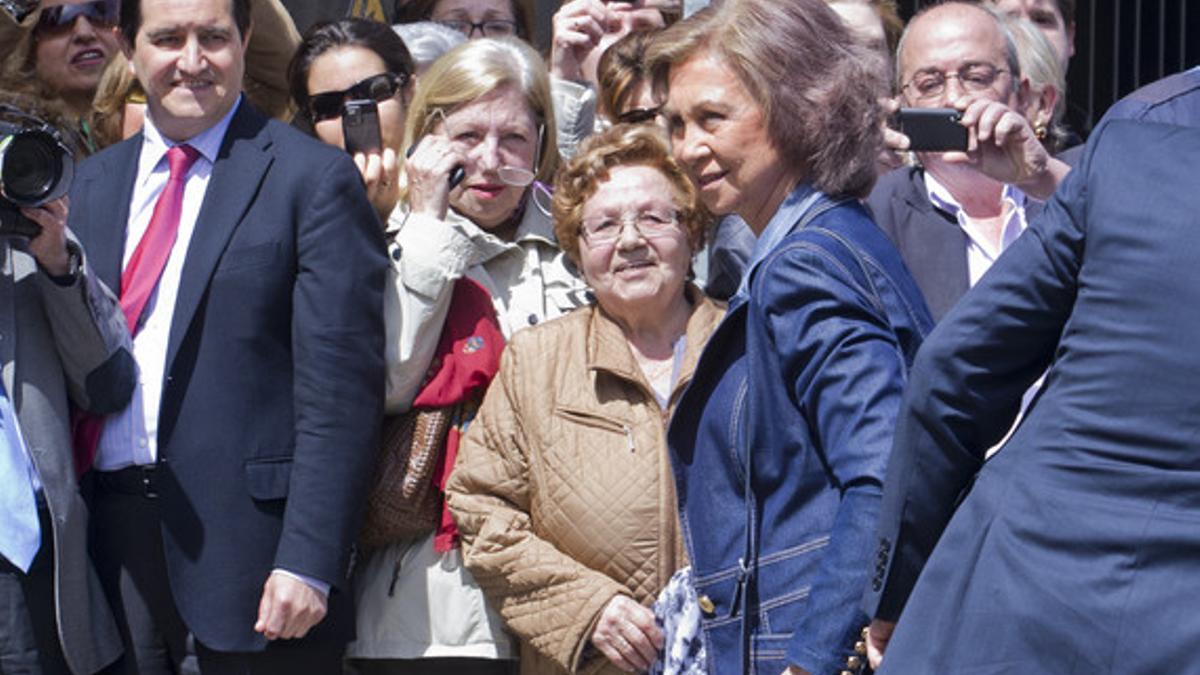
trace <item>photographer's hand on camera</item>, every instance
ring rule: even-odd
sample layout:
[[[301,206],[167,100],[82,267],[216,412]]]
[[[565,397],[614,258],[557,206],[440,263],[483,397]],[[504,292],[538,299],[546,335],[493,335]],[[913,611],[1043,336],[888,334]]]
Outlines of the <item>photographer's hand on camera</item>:
[[[942,155],[946,162],[961,162],[973,164],[979,171],[1000,182],[1015,185],[1030,196],[1040,200],[1047,200],[1071,168],[1063,162],[1050,156],[1026,118],[1017,111],[1003,103],[987,99],[963,97],[953,106],[962,111],[961,123],[969,129],[969,143],[967,153],[952,152]]]
[[[451,140],[440,134],[432,133],[423,138],[406,161],[404,167],[406,178],[407,201],[411,213],[424,214],[444,221],[448,210],[450,189],[448,180],[451,172],[455,166],[464,164],[464,158]]]
[[[390,148],[384,148],[382,153],[355,153],[353,159],[363,178],[369,200],[379,215],[382,222],[386,222],[389,215],[394,208],[399,198],[399,180],[400,168],[395,151]]]
[[[71,254],[67,247],[66,224],[69,207],[69,198],[64,196],[37,207],[22,208],[21,213],[41,227],[41,233],[29,240],[29,250],[46,273],[54,277],[65,277],[71,273]]]

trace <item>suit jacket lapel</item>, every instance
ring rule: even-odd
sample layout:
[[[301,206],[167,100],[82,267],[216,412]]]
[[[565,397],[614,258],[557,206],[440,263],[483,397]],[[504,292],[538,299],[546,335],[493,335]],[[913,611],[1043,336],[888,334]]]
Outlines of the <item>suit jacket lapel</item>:
[[[251,205],[272,160],[265,149],[270,143],[265,118],[243,100],[234,116],[219,151],[185,259],[168,342],[166,373],[170,372],[174,358],[206,291],[214,270],[233,233]]]
[[[909,207],[903,212],[909,221],[903,229],[911,239],[904,247],[909,256],[911,272],[923,291],[934,318],[939,320],[969,288],[969,275],[967,261],[967,236],[958,225],[931,205],[921,171],[913,171],[911,184],[904,197]]]
[[[115,147],[112,152],[97,159],[102,163],[99,171],[91,174],[84,189],[76,192],[84,198],[84,203],[72,204],[72,210],[82,209],[84,227],[90,231],[75,233],[87,243],[86,252],[91,268],[115,294],[119,294],[121,272],[132,196],[144,136],[140,133]],[[111,188],[110,176],[117,176],[116,189]]]

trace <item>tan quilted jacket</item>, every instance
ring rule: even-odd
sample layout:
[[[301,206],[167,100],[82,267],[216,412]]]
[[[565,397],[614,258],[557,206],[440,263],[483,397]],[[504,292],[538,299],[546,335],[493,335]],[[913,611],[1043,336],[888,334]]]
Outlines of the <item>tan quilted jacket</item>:
[[[685,564],[665,435],[666,414],[659,406],[618,325],[593,305],[544,324],[517,332],[503,354],[501,368],[463,442],[447,490],[449,504],[463,536],[464,562],[521,643],[521,675],[621,672],[589,646],[591,633],[606,602],[623,593],[648,606],[676,569]],[[695,308],[689,321],[684,359],[671,398],[672,407],[689,380],[704,344],[723,316],[723,308],[690,287]]]

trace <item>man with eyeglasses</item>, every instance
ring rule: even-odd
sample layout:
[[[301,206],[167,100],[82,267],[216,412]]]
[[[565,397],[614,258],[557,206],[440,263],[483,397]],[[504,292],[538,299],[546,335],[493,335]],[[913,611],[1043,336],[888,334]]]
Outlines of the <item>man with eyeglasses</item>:
[[[910,373],[883,492],[876,579],[866,609],[876,616],[867,634],[868,654],[879,675],[923,673],[1124,674],[1192,671],[1200,624],[1189,590],[1200,575],[1200,455],[1197,451],[1200,314],[1200,253],[1195,236],[1200,200],[1194,170],[1200,151],[1200,129],[1135,118],[1109,118],[1092,133],[1080,162],[1029,229],[925,341]],[[1000,453],[985,461],[985,450],[1004,435],[1025,387],[1048,367],[1044,388]],[[1183,112],[1149,91],[1148,100],[1132,101],[1133,113],[1156,100],[1168,104],[1159,113]]]
[[[977,5],[953,2],[932,7],[917,15],[908,25],[898,48],[897,75],[901,107],[958,109],[970,134],[967,152],[918,152],[919,166],[900,168],[881,178],[867,200],[877,222],[893,239],[922,291],[935,319],[940,319],[1023,231],[1070,167],[1048,155],[1021,112],[1030,85],[1021,77],[1015,45],[1000,16]],[[898,132],[892,132],[893,144],[900,149],[908,148],[908,139]]]

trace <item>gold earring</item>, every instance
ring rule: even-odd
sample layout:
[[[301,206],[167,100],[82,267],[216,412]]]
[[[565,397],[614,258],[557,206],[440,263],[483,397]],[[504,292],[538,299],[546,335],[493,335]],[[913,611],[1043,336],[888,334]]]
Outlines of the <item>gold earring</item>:
[[[1039,140],[1045,140],[1048,135],[1048,130],[1047,126],[1043,124],[1039,124],[1034,129],[1035,133],[1035,137]]]

